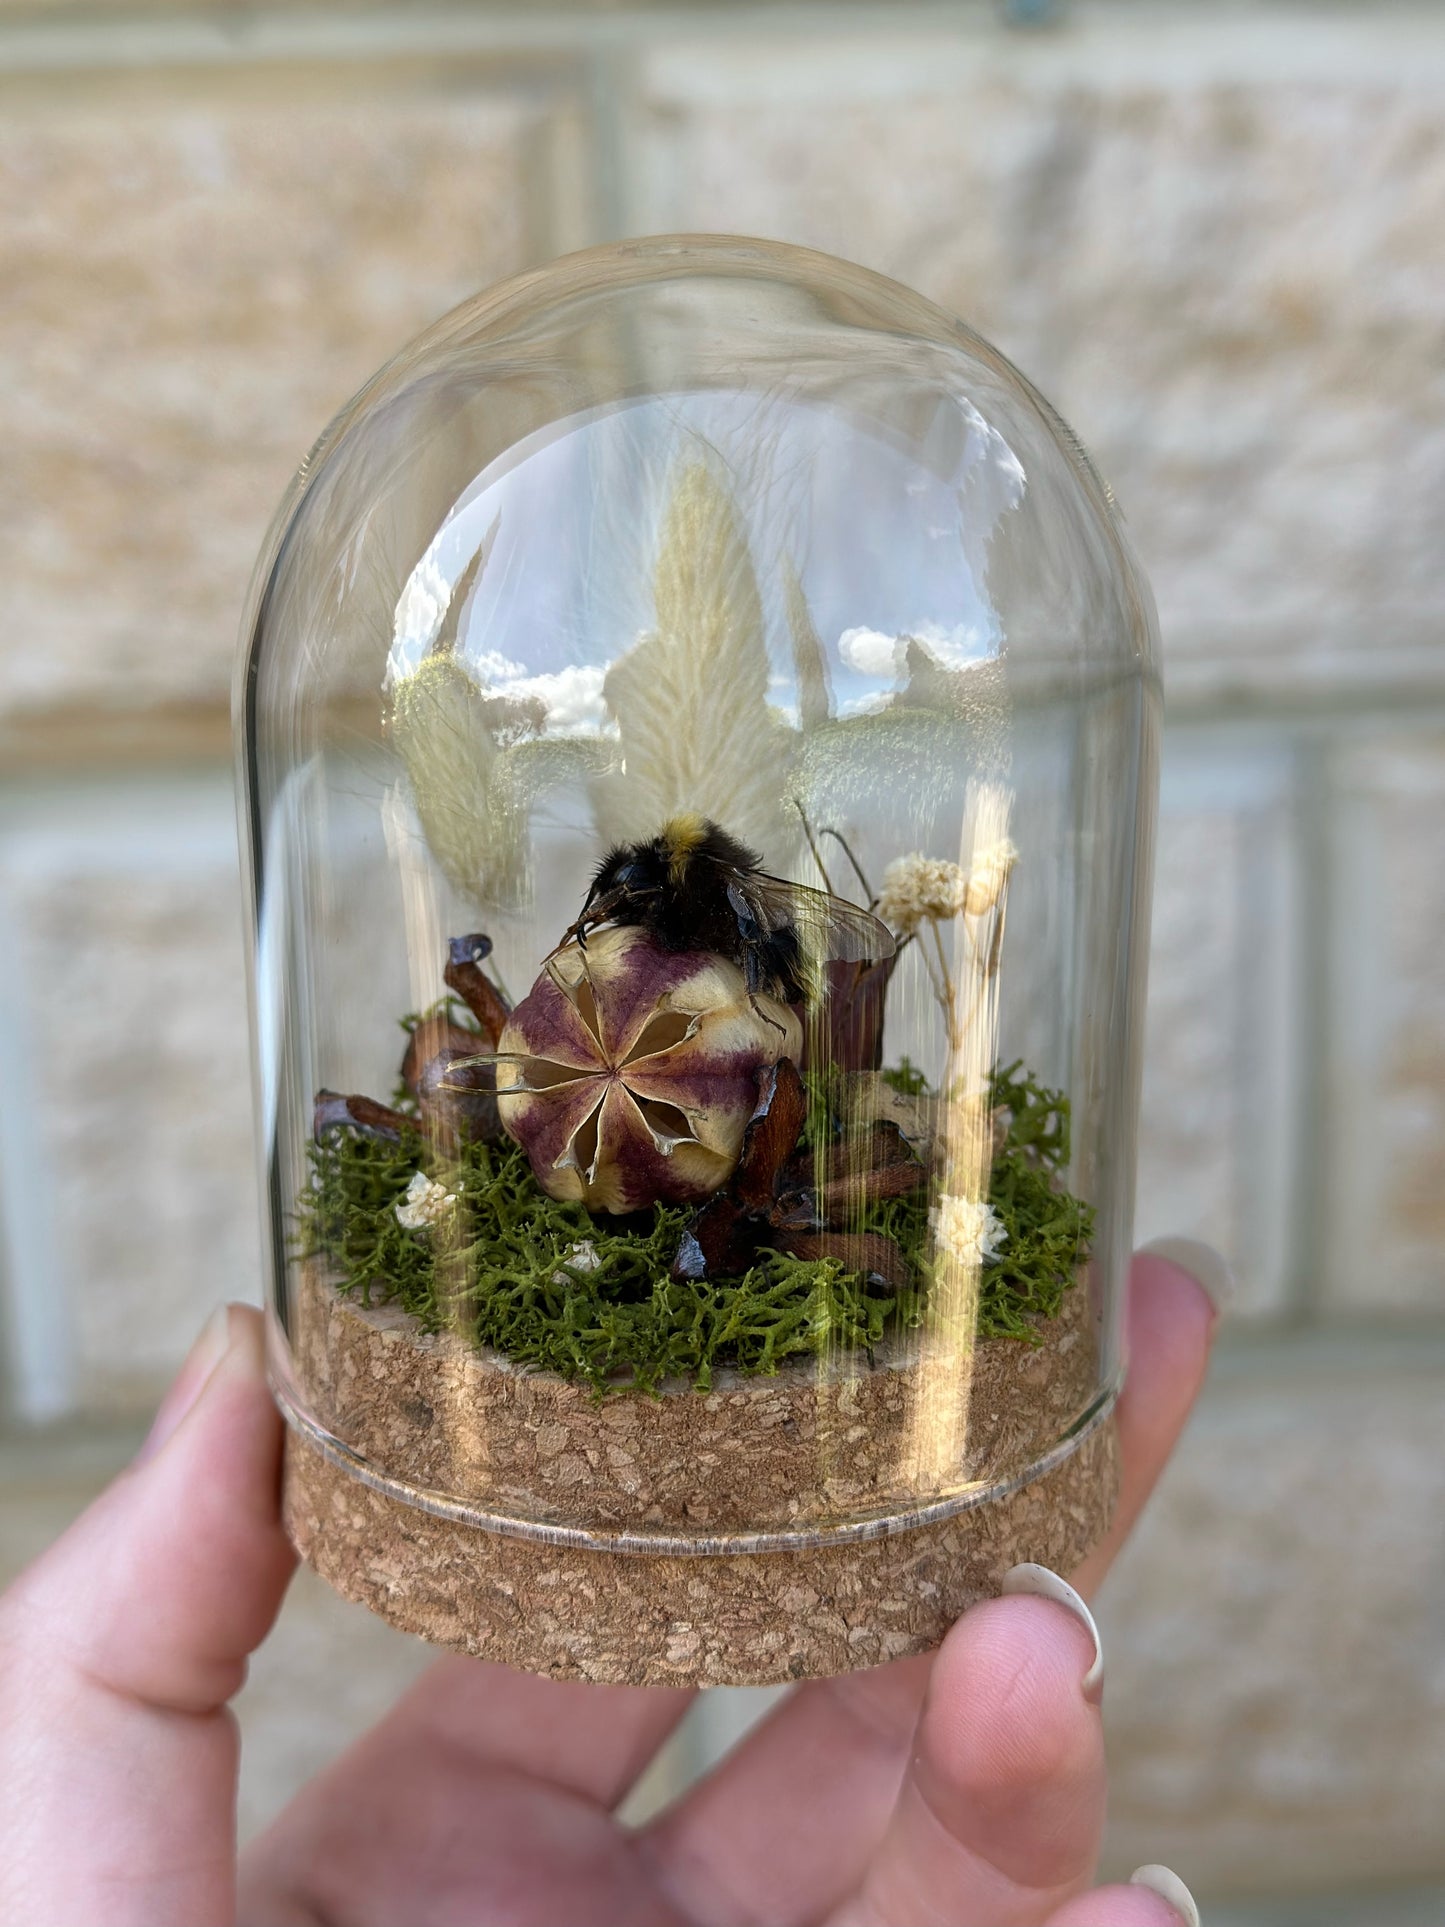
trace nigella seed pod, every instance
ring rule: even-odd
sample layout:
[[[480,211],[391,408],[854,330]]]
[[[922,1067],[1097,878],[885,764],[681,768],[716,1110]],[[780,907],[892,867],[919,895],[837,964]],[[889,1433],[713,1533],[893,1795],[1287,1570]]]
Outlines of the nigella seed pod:
[[[716,955],[665,950],[639,927],[615,927],[598,932],[583,946],[572,943],[552,957],[503,1030],[499,1045],[498,1102],[504,1128],[526,1153],[538,1183],[551,1197],[609,1214],[702,1200],[726,1182],[738,1160],[746,1127],[758,1103],[760,1073],[801,1048],[801,1025],[789,1008],[761,994],[749,995],[741,970]]]

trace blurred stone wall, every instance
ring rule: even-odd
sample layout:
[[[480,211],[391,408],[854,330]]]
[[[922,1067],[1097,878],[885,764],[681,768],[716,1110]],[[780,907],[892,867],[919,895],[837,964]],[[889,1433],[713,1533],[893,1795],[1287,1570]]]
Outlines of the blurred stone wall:
[[[125,1450],[210,1305],[255,1294],[257,1240],[226,694],[249,565],[288,476],[326,418],[393,348],[470,291],[572,246],[625,233],[686,228],[756,232],[833,249],[916,285],[996,339],[1076,425],[1117,487],[1161,604],[1169,703],[1150,1009],[1139,1232],[1203,1235],[1235,1260],[1241,1287],[1201,1415],[1107,1598],[1116,1866],[1166,1859],[1207,1895],[1266,1896],[1445,1880],[1445,836],[1445,15],[1386,5],[1078,6],[1050,29],[1019,31],[987,5],[352,8],[0,4],[0,1167],[7,1444],[0,1453],[0,1556],[11,1566],[44,1539]],[[250,1824],[422,1663],[418,1649],[303,1583],[248,1692]],[[698,1758],[748,1702],[717,1697],[682,1750]]]

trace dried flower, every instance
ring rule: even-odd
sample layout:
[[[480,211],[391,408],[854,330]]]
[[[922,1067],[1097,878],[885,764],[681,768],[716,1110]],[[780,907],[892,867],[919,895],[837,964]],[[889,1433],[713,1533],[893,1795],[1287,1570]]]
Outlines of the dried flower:
[[[603,1260],[592,1240],[584,1239],[572,1243],[562,1255],[559,1268],[552,1276],[552,1283],[562,1286],[569,1284],[568,1272],[585,1274],[595,1272],[601,1268]]]
[[[972,1267],[996,1260],[1008,1236],[1006,1228],[992,1206],[984,1201],[945,1194],[940,1196],[929,1217],[939,1249],[963,1264]]]
[[[404,1199],[395,1205],[395,1216],[404,1229],[415,1231],[429,1229],[439,1223],[457,1200],[456,1194],[448,1192],[442,1184],[431,1179],[418,1170],[411,1179]]]
[[[968,875],[966,889],[962,907],[967,914],[973,916],[983,915],[997,904],[1018,859],[1018,851],[1010,840],[1004,839],[974,857]]]
[[[848,1272],[863,1274],[875,1286],[901,1291],[913,1282],[909,1264],[897,1240],[883,1232],[854,1229],[865,1205],[907,1195],[924,1183],[927,1173],[894,1122],[871,1116],[864,1107],[875,1080],[864,1077],[843,1080],[861,1101],[853,1119],[857,1129],[838,1146],[847,1172],[830,1180],[818,1170],[815,1153],[798,1142],[810,1109],[808,1094],[796,1065],[785,1059],[763,1075],[759,1105],[745,1131],[740,1159],[729,1183],[698,1209],[685,1231],[671,1271],[678,1279],[746,1271],[762,1248],[769,1247],[809,1260],[834,1259]]]
[[[912,935],[923,921],[945,921],[962,912],[978,917],[995,907],[1018,859],[1018,850],[1006,838],[977,855],[966,873],[959,864],[914,853],[894,860],[886,869],[877,908],[879,916],[902,936]]]
[[[1002,832],[1008,825],[1008,793],[996,784],[970,784],[969,822],[978,847],[968,867],[915,852],[896,859],[886,869],[876,912],[906,942],[916,936],[931,989],[944,1014],[951,1049],[957,1051],[970,1030],[988,984],[996,977],[1003,934],[1002,906],[1010,875],[1018,860],[1018,850]],[[955,923],[951,957],[940,926]],[[964,1003],[971,979],[974,987],[971,999]]]
[[[911,936],[922,922],[946,920],[958,914],[964,904],[969,882],[959,865],[945,860],[929,858],[917,852],[896,859],[885,869],[877,909],[879,917],[902,936]]]
[[[314,1129],[317,1142],[322,1143],[338,1131],[347,1130],[362,1138],[399,1144],[404,1131],[414,1127],[415,1120],[403,1113],[360,1094],[346,1095],[323,1089],[317,1092],[314,1110]]]
[[[451,1021],[445,1014],[436,1013],[422,1019],[411,1033],[401,1067],[401,1083],[417,1105],[416,1120],[428,1145],[445,1154],[454,1154],[465,1141],[496,1139],[502,1134],[496,1105],[494,1066],[481,1056],[491,1042]]]
[[[608,928],[554,955],[501,1034],[497,1097],[504,1127],[525,1150],[538,1183],[552,1198],[583,1203],[591,1211],[624,1213],[653,1205],[700,1201],[725,1183],[738,1159],[745,1130],[759,1100],[759,1074],[801,1048],[801,1025],[785,1006],[761,994],[749,995],[743,974],[731,963],[712,954],[668,952],[639,927]]]

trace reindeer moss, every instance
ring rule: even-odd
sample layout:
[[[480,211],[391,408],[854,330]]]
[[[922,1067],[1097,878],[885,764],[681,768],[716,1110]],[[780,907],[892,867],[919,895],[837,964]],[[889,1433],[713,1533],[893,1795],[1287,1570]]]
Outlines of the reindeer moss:
[[[627,1219],[592,1218],[581,1206],[551,1201],[536,1185],[524,1154],[510,1143],[465,1145],[455,1157],[441,1157],[408,1129],[398,1143],[336,1131],[311,1148],[312,1180],[298,1210],[298,1255],[326,1258],[339,1290],[367,1304],[398,1304],[427,1330],[455,1329],[511,1359],[589,1383],[597,1390],[654,1390],[667,1375],[682,1375],[706,1391],[714,1367],[725,1363],[746,1374],[771,1374],[790,1356],[877,1345],[885,1332],[919,1325],[928,1290],[926,1193],[864,1208],[857,1229],[883,1231],[896,1240],[914,1270],[915,1289],[895,1295],[873,1288],[834,1259],[806,1260],[766,1250],[742,1276],[678,1282],[668,1275],[689,1212],[665,1207]],[[1014,1066],[995,1074],[995,1099],[1007,1114],[1007,1131],[992,1170],[990,1200],[1009,1232],[1000,1257],[983,1268],[979,1336],[1038,1343],[1037,1324],[1055,1315],[1088,1249],[1093,1211],[1062,1187],[1058,1175],[1068,1159],[1068,1105]],[[403,1229],[394,1210],[419,1168],[458,1198],[442,1225],[422,1232]],[[827,1129],[826,1091],[814,1090],[808,1132]],[[917,1090],[911,1067],[903,1066],[901,1088]]]

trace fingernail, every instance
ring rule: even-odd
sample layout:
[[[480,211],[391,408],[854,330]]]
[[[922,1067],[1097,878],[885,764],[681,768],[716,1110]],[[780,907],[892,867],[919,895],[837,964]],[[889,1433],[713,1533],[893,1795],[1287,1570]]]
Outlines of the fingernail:
[[[1188,1927],[1201,1927],[1201,1918],[1198,1906],[1186,1885],[1173,1871],[1163,1865],[1152,1864],[1139,1867],[1130,1877],[1130,1882],[1155,1892],[1175,1910]]]
[[[212,1314],[164,1397],[148,1434],[133,1463],[140,1465],[156,1456],[194,1406],[228,1350],[231,1337],[231,1306],[223,1305]]]
[[[1074,1614],[1090,1634],[1094,1647],[1094,1658],[1081,1683],[1085,1699],[1096,1705],[1103,1699],[1104,1663],[1101,1637],[1092,1612],[1080,1594],[1066,1581],[1050,1569],[1039,1564],[1023,1563],[1013,1567],[1002,1577],[1001,1592],[1006,1596],[1035,1596],[1054,1601]]]
[[[1234,1300],[1237,1290],[1237,1280],[1232,1267],[1222,1254],[1203,1241],[1182,1237],[1164,1237],[1152,1241],[1141,1248],[1145,1254],[1159,1256],[1192,1276],[1213,1304],[1216,1314],[1224,1312]]]

